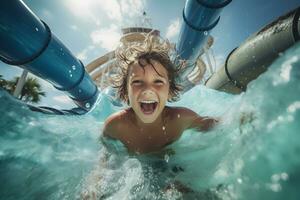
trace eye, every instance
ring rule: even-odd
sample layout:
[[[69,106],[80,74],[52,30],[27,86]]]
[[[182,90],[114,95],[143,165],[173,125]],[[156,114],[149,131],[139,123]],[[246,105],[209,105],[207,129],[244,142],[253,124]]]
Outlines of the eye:
[[[141,85],[143,82],[140,80],[135,80],[131,82],[131,85]]]
[[[164,84],[164,81],[158,79],[154,81],[154,83],[160,85]]]

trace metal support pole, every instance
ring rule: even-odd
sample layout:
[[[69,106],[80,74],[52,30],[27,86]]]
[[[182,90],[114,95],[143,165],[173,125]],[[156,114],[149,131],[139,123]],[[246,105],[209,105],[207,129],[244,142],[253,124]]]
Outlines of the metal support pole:
[[[14,97],[18,98],[20,95],[25,83],[28,73],[28,71],[27,70],[23,70],[21,77],[19,79],[13,94]]]

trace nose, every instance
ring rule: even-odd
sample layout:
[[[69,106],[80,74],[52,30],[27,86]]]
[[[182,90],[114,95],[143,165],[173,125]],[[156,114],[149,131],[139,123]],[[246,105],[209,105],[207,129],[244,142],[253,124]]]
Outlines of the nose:
[[[143,95],[147,96],[148,95],[154,95],[155,94],[152,90],[148,89],[147,89],[143,91],[142,94]]]

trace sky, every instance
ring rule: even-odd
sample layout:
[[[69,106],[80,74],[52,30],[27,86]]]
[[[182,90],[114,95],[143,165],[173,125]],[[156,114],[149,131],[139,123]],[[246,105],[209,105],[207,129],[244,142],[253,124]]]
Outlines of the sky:
[[[142,14],[145,11],[151,22],[153,28],[160,30],[162,37],[176,43],[179,33],[182,20],[182,12],[185,2],[184,0],[50,0],[23,0],[26,5],[42,20],[47,23],[51,30],[75,56],[81,60],[85,65],[116,47],[121,35],[121,29],[129,26],[133,26],[141,24]],[[222,64],[230,51],[234,48],[238,46],[250,36],[275,19],[291,10],[300,6],[300,0],[234,0],[222,10],[220,20],[218,24],[210,33],[214,38],[214,42],[212,49],[218,66]],[[40,80],[43,89],[47,96],[38,104],[41,105],[55,107],[59,109],[68,109],[76,106],[63,92],[55,90],[47,81]],[[21,68],[14,66],[10,66],[0,62],[0,73],[5,79],[9,80],[16,76],[20,76],[22,72]]]

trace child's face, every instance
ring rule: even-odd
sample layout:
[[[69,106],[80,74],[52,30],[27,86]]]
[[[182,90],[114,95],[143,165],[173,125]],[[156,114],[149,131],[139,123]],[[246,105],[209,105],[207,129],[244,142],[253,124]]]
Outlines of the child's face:
[[[128,80],[127,79],[128,94],[129,102],[135,113],[143,123],[151,123],[155,121],[159,117],[163,110],[169,95],[169,82],[167,70],[162,66],[159,62],[151,60],[153,67],[149,64],[145,65],[144,69],[137,63],[135,63],[130,66]]]

